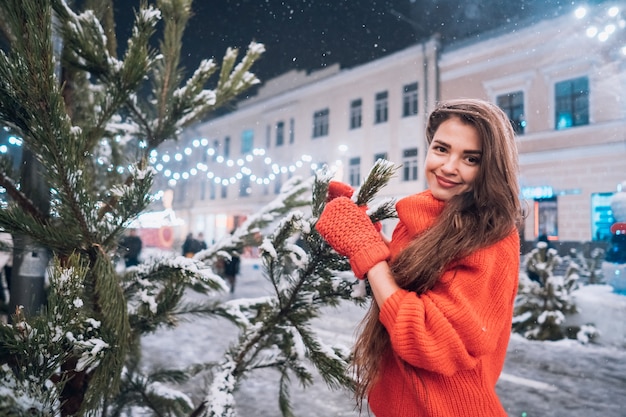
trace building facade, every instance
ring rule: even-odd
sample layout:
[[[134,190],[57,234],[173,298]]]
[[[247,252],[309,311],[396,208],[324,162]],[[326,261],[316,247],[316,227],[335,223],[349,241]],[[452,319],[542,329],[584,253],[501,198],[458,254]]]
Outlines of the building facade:
[[[358,187],[377,159],[387,159],[403,165],[398,174],[380,196],[396,196],[424,190],[424,183],[420,165],[426,150],[423,135],[425,119],[434,106],[437,96],[437,59],[439,44],[435,38],[383,58],[346,71],[335,66],[311,73],[292,71],[264,84],[256,96],[240,103],[237,110],[186,131],[179,142],[166,144],[155,157],[157,170],[162,173],[161,184],[174,190],[174,206],[177,216],[185,220],[186,227],[179,228],[178,235],[202,232],[208,241],[217,240],[245,218],[276,198],[283,184],[294,175],[307,178],[324,165],[336,172],[336,178]]]
[[[174,189],[174,208],[186,225],[182,233],[201,231],[210,240],[218,239],[244,218],[275,198],[282,184],[293,175],[309,176],[324,163],[334,168],[339,179],[358,187],[376,159],[385,158],[401,165],[397,175],[383,191],[380,197],[400,197],[425,189],[422,170],[426,149],[424,134],[426,118],[438,100],[462,97],[484,98],[498,104],[509,116],[516,131],[520,154],[522,195],[529,213],[522,233],[525,240],[533,241],[541,234],[553,240],[582,242],[607,239],[612,219],[608,201],[626,175],[626,70],[626,33],[622,11],[603,5],[591,10],[581,19],[568,15],[506,30],[484,34],[470,41],[444,47],[434,38],[378,60],[346,71],[333,66],[310,74],[293,71],[264,84],[257,95],[239,104],[236,111],[189,129],[178,143],[161,148],[158,158],[165,185]],[[593,34],[593,27],[605,28],[605,33]],[[168,164],[160,159],[169,156]],[[614,31],[606,29],[614,23]]]

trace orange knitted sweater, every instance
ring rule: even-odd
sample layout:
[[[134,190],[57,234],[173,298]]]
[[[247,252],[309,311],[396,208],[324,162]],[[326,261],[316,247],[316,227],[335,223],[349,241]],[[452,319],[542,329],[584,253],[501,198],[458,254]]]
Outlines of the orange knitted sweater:
[[[512,310],[518,284],[520,246],[517,232],[513,229],[510,235],[492,246],[479,250],[448,267],[434,288],[421,295],[400,289],[387,299],[381,309],[380,320],[389,333],[392,348],[382,360],[380,378],[370,391],[368,401],[372,412],[378,417],[507,417],[495,391],[495,386],[503,367],[511,330]],[[435,199],[428,191],[399,200],[396,206],[400,221],[394,231],[390,248],[393,258],[415,236],[431,225],[443,208],[443,202]]]

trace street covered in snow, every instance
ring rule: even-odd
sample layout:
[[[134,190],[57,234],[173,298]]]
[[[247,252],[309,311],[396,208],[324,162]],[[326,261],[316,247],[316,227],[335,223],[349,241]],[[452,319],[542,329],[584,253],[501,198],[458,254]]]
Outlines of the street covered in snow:
[[[503,373],[496,388],[509,416],[540,417],[622,417],[626,415],[626,351],[621,343],[626,325],[623,320],[616,321],[614,312],[626,313],[626,297],[602,292],[600,297],[585,297],[584,307],[590,309],[590,300],[599,300],[593,315],[594,320],[604,316],[615,322],[598,325],[599,330],[608,329],[612,334],[605,336],[607,343],[583,345],[573,340],[550,342],[529,341],[518,335],[512,336]],[[238,329],[226,320],[194,318],[181,324],[173,330],[161,330],[143,339],[143,359],[146,366],[163,367],[182,367],[195,363],[219,361],[228,346],[237,342]],[[313,385],[303,389],[295,383],[290,390],[295,416],[304,417],[331,416],[358,416],[349,392],[329,389],[319,377]],[[238,416],[280,417],[278,405],[278,374],[270,369],[256,372],[243,381],[236,396]],[[339,307],[324,310],[321,316],[312,322],[312,326],[327,344],[351,346],[355,330],[364,312],[363,308],[344,302]],[[244,260],[235,295],[224,295],[225,299],[252,298],[269,295],[269,288],[257,261]],[[205,396],[209,381],[206,375],[188,382],[185,386],[178,388],[198,404]]]

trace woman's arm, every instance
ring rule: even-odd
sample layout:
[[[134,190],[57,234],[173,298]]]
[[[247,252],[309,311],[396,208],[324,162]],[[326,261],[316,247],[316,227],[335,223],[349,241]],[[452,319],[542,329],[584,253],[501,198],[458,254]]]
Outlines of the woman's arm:
[[[389,265],[387,261],[383,261],[374,265],[367,274],[367,278],[370,284],[376,302],[380,308],[384,304],[388,297],[398,290],[400,289],[392,275]]]
[[[503,334],[510,333],[514,294],[517,288],[517,277],[519,273],[519,241],[516,233],[491,247],[483,249],[465,258],[451,269],[447,270],[434,288],[421,295],[402,289],[389,293],[392,286],[385,284],[384,275],[378,272],[371,277],[377,282],[378,296],[385,304],[380,304],[380,319],[389,333],[393,349],[400,358],[414,366],[446,375],[450,375],[460,370],[473,368],[481,357],[501,348],[500,343]],[[376,263],[377,270],[382,267]]]

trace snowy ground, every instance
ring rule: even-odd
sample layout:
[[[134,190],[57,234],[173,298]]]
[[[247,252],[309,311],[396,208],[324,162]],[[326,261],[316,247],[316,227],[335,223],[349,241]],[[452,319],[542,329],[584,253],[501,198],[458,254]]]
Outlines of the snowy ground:
[[[587,315],[583,313],[574,320],[595,321],[601,332],[605,332],[598,345],[583,346],[573,341],[545,342],[531,342],[513,334],[510,345],[505,368],[497,387],[502,402],[510,417],[626,417],[626,297],[610,293],[610,287],[595,286],[578,292],[576,296]],[[237,329],[223,319],[198,319],[183,323],[177,329],[158,332],[144,339],[144,359],[147,364],[174,367],[197,362],[219,360],[227,346],[236,341]],[[291,389],[295,415],[299,417],[329,416],[333,417],[358,416],[349,393],[341,391],[332,391],[320,380],[306,389],[296,386]],[[242,417],[280,417],[277,404],[277,374],[269,369],[258,373],[243,382],[237,395],[238,414]],[[346,303],[336,309],[328,309],[313,324],[322,338],[329,343],[351,346],[355,328],[364,313],[362,308]],[[267,285],[257,264],[245,260],[234,297],[255,297],[267,294]],[[205,396],[203,389],[207,381],[195,380],[182,389],[197,403]]]

